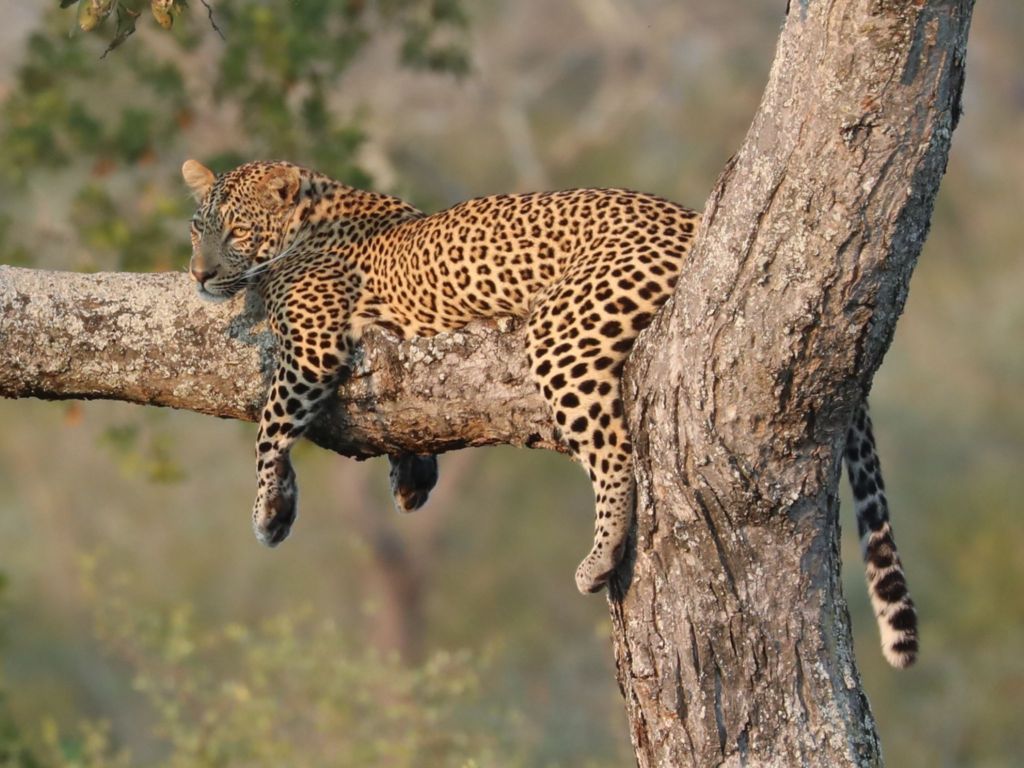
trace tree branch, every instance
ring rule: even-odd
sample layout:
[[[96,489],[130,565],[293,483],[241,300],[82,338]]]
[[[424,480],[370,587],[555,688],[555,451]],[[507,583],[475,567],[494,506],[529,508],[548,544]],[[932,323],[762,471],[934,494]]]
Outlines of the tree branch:
[[[184,274],[76,274],[0,266],[0,396],[52,399],[99,398],[186,409],[221,417],[255,421],[263,405],[272,361],[273,339],[263,322],[259,302],[248,296],[217,305],[199,300]],[[403,342],[376,328],[368,334],[355,371],[308,436],[316,443],[339,453],[362,458],[387,452],[438,452],[468,446],[504,443],[561,450],[545,406],[528,377],[523,331],[512,324],[477,323],[459,332]]]

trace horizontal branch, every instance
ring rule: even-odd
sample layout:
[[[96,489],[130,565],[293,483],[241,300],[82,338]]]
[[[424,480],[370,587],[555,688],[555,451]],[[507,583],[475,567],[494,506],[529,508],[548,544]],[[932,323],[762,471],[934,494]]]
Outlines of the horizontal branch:
[[[0,266],[0,396],[9,398],[76,399],[108,399],[191,410],[220,417],[255,421],[262,407],[273,362],[273,342],[258,299],[245,295],[217,305],[199,300],[188,277],[180,273],[148,274],[111,273],[77,274]],[[523,330],[506,320],[502,326],[480,322],[453,333],[402,342],[380,330],[367,333],[352,374],[308,436],[319,445],[345,455],[364,457],[390,452],[435,453],[471,445],[510,444],[561,450],[545,405],[529,379]]]

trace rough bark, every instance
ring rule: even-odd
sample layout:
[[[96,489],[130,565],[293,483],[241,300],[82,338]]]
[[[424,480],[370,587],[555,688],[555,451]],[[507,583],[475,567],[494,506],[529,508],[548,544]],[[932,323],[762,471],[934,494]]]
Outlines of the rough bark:
[[[273,340],[262,318],[262,308],[249,297],[218,304],[200,302],[186,274],[73,274],[0,266],[0,396],[53,399],[100,398],[187,409],[226,418],[255,421],[265,400],[266,377],[272,368]],[[503,443],[561,450],[543,402],[528,379],[524,335],[518,327],[479,322],[461,331],[402,343],[383,331],[370,331],[352,377],[339,388],[339,397],[308,435],[315,443],[342,454],[362,458],[391,451],[440,452],[460,447]]]
[[[671,302],[637,344],[627,372],[628,411],[637,447],[638,513],[635,561],[610,596],[619,680],[625,696],[639,765],[878,765],[880,748],[853,659],[848,616],[840,590],[836,492],[845,430],[888,346],[925,236],[959,110],[971,0],[942,2],[865,0],[812,2],[792,2],[762,103],[741,149],[723,172],[706,207],[703,230]]]

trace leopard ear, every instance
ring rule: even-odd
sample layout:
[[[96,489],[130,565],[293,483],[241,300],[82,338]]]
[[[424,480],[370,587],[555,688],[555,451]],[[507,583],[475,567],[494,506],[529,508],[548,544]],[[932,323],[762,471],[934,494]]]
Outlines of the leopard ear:
[[[291,165],[279,165],[271,168],[261,184],[261,190],[264,204],[271,208],[287,207],[293,205],[299,193],[301,181],[299,169]]]
[[[183,178],[190,189],[196,201],[201,202],[215,182],[215,174],[209,169],[196,160],[190,159],[185,161],[181,169]]]

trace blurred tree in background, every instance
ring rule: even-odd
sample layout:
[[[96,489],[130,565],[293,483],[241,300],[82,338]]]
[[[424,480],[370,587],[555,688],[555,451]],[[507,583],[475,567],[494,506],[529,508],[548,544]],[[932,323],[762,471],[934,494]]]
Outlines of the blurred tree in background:
[[[429,508],[408,519],[391,515],[382,466],[365,467],[305,448],[298,454],[305,490],[301,526],[283,549],[268,554],[252,541],[248,528],[250,427],[102,402],[74,406],[0,402],[0,567],[8,578],[0,597],[0,765],[328,764],[329,749],[360,749],[351,762],[372,765],[624,765],[633,761],[611,668],[604,601],[577,597],[570,576],[590,530],[591,498],[584,477],[561,458],[497,448],[443,459],[442,484]],[[219,169],[257,157],[283,157],[433,209],[476,194],[585,185],[631,185],[699,206],[748,125],[765,79],[784,4],[770,0],[730,0],[719,3],[499,2],[210,0],[223,41],[196,0],[164,31],[139,2],[137,32],[101,60],[117,31],[116,11],[89,33],[77,32],[78,9],[51,2],[6,7],[0,47],[0,262],[75,270],[185,268],[191,202],[178,181],[180,162],[192,155]],[[1024,8],[982,3],[975,14],[963,119],[911,296],[872,397],[898,537],[922,620],[922,659],[914,671],[896,674],[881,661],[853,538],[846,536],[847,584],[862,670],[890,765],[1010,765],[1023,754],[1024,628],[1024,533],[1016,482],[1024,457],[1023,269],[1016,222],[1024,188],[1024,75],[1018,63]],[[431,750],[432,762],[401,762],[410,748]],[[271,723],[267,707],[292,710]],[[341,745],[336,730],[361,729]]]

